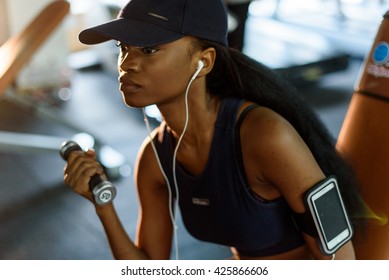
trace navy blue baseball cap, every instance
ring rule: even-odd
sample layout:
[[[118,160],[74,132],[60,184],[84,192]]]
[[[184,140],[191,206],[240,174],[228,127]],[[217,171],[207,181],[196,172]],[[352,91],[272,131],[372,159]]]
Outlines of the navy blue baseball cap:
[[[150,46],[155,46],[174,41],[186,36],[192,36],[211,41],[227,46],[227,15],[225,6],[223,0],[130,0],[126,5],[119,13],[116,19],[100,25],[83,30],[79,35],[79,39],[82,43],[90,45],[97,44],[111,40],[116,40],[129,45],[145,47]]]

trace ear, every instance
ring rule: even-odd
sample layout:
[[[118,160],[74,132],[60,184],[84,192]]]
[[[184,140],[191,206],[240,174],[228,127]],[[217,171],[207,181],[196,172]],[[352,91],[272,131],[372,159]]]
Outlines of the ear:
[[[215,62],[216,56],[216,50],[213,48],[208,48],[200,52],[199,60],[201,60],[204,64],[204,66],[198,75],[199,77],[207,75],[213,68]]]

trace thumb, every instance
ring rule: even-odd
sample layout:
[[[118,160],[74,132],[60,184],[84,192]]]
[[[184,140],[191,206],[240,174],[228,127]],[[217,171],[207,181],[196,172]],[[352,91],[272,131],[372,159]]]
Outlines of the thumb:
[[[90,148],[85,152],[85,155],[96,158],[96,151],[94,149]]]

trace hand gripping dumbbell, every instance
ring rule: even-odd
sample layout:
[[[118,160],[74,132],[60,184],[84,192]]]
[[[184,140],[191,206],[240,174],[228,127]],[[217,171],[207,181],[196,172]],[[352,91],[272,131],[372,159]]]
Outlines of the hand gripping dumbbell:
[[[116,194],[116,189],[114,185],[110,182],[102,179],[98,174],[94,174],[91,178],[89,182],[89,186],[94,196],[94,201],[95,199],[96,204],[101,205],[107,204],[111,202],[115,198]],[[74,141],[70,140],[62,144],[60,151],[62,158],[67,161],[71,152],[76,151],[82,151],[81,147]]]

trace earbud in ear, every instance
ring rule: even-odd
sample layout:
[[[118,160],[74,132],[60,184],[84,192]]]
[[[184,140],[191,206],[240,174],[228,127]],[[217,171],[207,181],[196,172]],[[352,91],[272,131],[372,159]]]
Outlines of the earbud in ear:
[[[201,60],[199,60],[198,63],[197,69],[201,69],[200,70],[204,67],[204,62]]]
[[[204,66],[204,62],[201,60],[199,60],[198,63],[196,70],[196,71],[193,75],[191,79],[193,81],[197,76]]]

